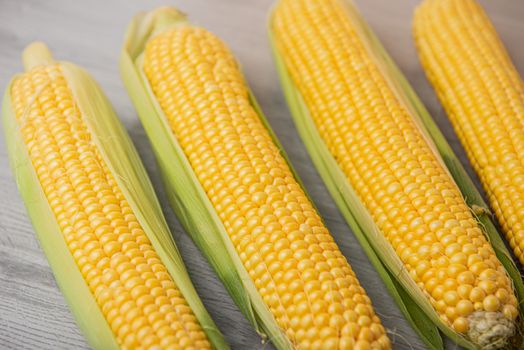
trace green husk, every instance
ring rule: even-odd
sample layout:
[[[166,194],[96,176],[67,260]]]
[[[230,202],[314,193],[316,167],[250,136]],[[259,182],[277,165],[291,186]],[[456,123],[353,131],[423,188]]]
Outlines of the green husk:
[[[245,269],[221,221],[195,175],[185,155],[167,122],[167,120],[152,91],[142,69],[142,53],[146,42],[154,34],[173,26],[183,26],[190,25],[183,14],[172,8],[160,8],[147,14],[140,14],[133,19],[128,28],[120,60],[120,66],[122,78],[152,145],[168,196],[172,207],[185,229],[206,257],[241,311],[264,340],[268,339],[279,349],[293,349],[290,341],[279,327],[270,311],[263,301],[248,273]],[[260,118],[267,123],[258,109]]]
[[[92,136],[92,141],[97,147],[155,250],[199,321],[204,331],[215,349],[229,349],[228,345],[204,307],[193,286],[166,223],[149,178],[129,137],[102,91],[86,71],[70,63],[60,62],[61,69],[74,96],[77,105]],[[118,349],[119,347],[110,328],[69,251],[40,184],[19,131],[19,126],[11,106],[11,83],[4,97],[3,118],[11,165],[21,193],[43,249],[47,257],[56,279],[78,324],[93,349]],[[28,68],[40,64],[55,63],[44,45],[37,43],[29,47],[24,54],[24,60]]]
[[[423,293],[403,268],[398,257],[372,220],[342,171],[321,138],[298,89],[294,84],[277,46],[273,32],[271,15],[269,25],[269,36],[279,76],[290,111],[300,135],[316,167],[340,210],[379,273],[399,307],[426,345],[432,349],[443,349],[443,344],[438,329],[462,347],[469,349],[479,348],[439,319],[437,314]],[[350,1],[346,1],[347,14],[356,26],[358,34],[373,57],[399,99],[411,113],[423,135],[445,168],[454,179],[470,206],[484,208],[484,213],[488,213],[487,207],[471,180],[429,114],[377,38]],[[492,244],[499,259],[512,279],[517,294],[521,299],[524,286],[519,273],[491,220],[489,215],[480,213],[478,219],[488,239]]]

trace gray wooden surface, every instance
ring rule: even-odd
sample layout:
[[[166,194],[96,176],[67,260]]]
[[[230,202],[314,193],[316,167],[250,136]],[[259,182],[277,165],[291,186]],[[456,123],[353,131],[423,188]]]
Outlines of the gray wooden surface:
[[[395,349],[424,349],[423,345],[403,318],[338,211],[312,165],[295,130],[284,101],[268,46],[265,24],[272,0],[155,0],[151,1],[99,0],[87,2],[59,0],[0,0],[0,86],[4,88],[12,75],[21,70],[20,54],[25,45],[36,39],[47,42],[57,58],[72,61],[87,68],[101,84],[132,137],[154,182],[165,213],[197,289],[213,317],[234,349],[259,349],[266,348],[232,302],[204,259],[184,232],[167,204],[149,144],[119,77],[117,60],[126,24],[135,12],[167,4],[175,5],[190,15],[193,21],[213,31],[226,41],[237,55],[255,94],[332,233],[366,289],[391,336]],[[0,349],[82,349],[88,346],[77,328],[59,291],[27,217],[8,165],[5,143],[0,133],[0,262]],[[356,0],[358,5],[389,51],[419,93],[457,152],[466,164],[464,154],[419,66],[410,33],[411,15],[418,0]],[[524,74],[524,0],[482,0],[520,72]]]

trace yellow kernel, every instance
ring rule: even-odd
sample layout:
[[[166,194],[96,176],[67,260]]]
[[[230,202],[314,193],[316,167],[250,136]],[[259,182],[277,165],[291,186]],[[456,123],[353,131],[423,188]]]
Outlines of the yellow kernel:
[[[458,315],[457,311],[455,307],[447,307],[445,313],[446,316],[451,323],[452,321],[456,319]]]
[[[507,290],[508,289],[500,288],[496,291],[495,295],[497,298],[501,303],[505,303],[509,298],[509,294]]]
[[[502,311],[505,317],[512,320],[516,318],[518,314],[518,311],[516,307],[512,305],[504,305]]]
[[[493,312],[498,310],[500,306],[500,303],[498,299],[493,295],[489,295],[483,299],[483,306],[486,311]]]
[[[456,308],[456,309],[459,315],[462,316],[467,316],[473,312],[474,311],[474,307],[473,303],[469,300],[461,300],[457,303]]]
[[[448,306],[445,302],[444,300],[438,300],[435,304],[435,306],[436,310],[440,313],[444,313],[446,309]]]
[[[469,324],[466,318],[464,317],[457,317],[453,322],[453,328],[456,332],[461,333],[463,334],[467,332],[469,328]]]
[[[370,350],[371,348],[371,346],[369,342],[364,340],[358,340],[355,344],[354,350]]]
[[[458,296],[457,292],[453,291],[449,291],[444,294],[444,300],[448,306],[455,306],[459,300],[459,296]]]
[[[325,340],[322,345],[322,349],[331,350],[337,350],[339,345],[339,339],[335,337],[332,337]]]
[[[342,336],[340,337],[340,341],[339,343],[340,349],[350,349],[354,348],[355,340],[351,337],[346,336]]]
[[[349,322],[351,323],[348,323],[342,328],[341,333],[344,336],[346,336],[356,339],[360,331],[360,327],[357,323],[353,322]]]
[[[382,335],[378,340],[378,344],[380,347],[380,348],[384,350],[392,348],[391,347],[391,342],[387,336],[386,335]]]
[[[477,261],[479,262],[476,262],[470,266],[470,271],[474,273],[474,274],[478,276],[479,275],[485,270],[488,268],[488,267],[486,263],[482,261]]]
[[[489,280],[483,280],[478,283],[478,287],[482,288],[485,292],[487,294],[494,294],[497,289],[497,285],[496,282]]]
[[[358,340],[364,340],[370,342],[372,342],[374,338],[374,335],[370,328],[362,328],[359,334]]]
[[[473,289],[472,285],[466,284],[459,284],[458,288],[457,286],[457,291],[459,296],[464,299],[469,298],[471,290]]]
[[[457,281],[459,285],[467,284],[468,285],[473,285],[475,281],[475,277],[473,273],[470,271],[464,271],[457,276]]]
[[[486,295],[484,290],[478,287],[474,287],[471,291],[469,297],[470,300],[475,303],[476,302],[482,302],[484,299]]]
[[[369,316],[365,315],[359,317],[358,322],[359,326],[364,327],[368,327],[370,326],[372,321],[371,320]]]

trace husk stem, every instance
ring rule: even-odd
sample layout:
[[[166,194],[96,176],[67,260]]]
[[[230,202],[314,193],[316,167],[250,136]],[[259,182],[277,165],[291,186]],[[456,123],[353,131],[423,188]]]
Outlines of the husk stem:
[[[178,288],[185,298],[215,349],[228,349],[228,346],[201,302],[193,286],[164,218],[152,186],[136,150],[125,130],[99,86],[84,70],[70,63],[53,61],[51,53],[43,43],[33,43],[23,52],[23,61],[27,71],[39,65],[59,64],[94,143],[134,212],[136,217],[159,257],[169,272]],[[93,349],[120,349],[116,339],[71,254],[41,186],[21,135],[15,113],[11,108],[10,84],[4,98],[3,117],[11,165],[20,190],[41,245],[47,257],[58,284],[63,293],[78,324]]]
[[[168,196],[173,209],[186,231],[206,257],[241,311],[261,336],[263,342],[270,340],[277,349],[294,349],[293,345],[279,326],[257,290],[255,285],[242,263],[218,215],[197,178],[189,162],[167,122],[167,120],[152,91],[142,69],[142,54],[145,45],[150,38],[158,33],[158,28],[169,28],[173,26],[191,25],[181,13],[171,8],[162,8],[146,14],[141,14],[135,17],[128,28],[120,60],[120,66],[122,78],[152,145]],[[252,102],[264,124],[268,124],[251,95]],[[163,22],[159,27],[154,21],[161,17]],[[168,11],[172,15],[164,16],[159,12]],[[170,16],[172,23],[163,21]]]
[[[284,63],[273,33],[271,13],[267,29],[279,76],[290,111],[300,135],[316,167],[340,210],[403,313],[424,342],[432,349],[443,349],[443,343],[437,329],[461,346],[468,349],[475,349],[479,347],[455,331],[441,320],[421,290],[405,272],[398,257],[372,220],[344,174],[320,137],[307,108]],[[350,1],[346,0],[347,14],[354,23],[361,39],[386,78],[397,97],[413,115],[417,126],[439,160],[454,180],[469,205],[474,208],[480,225],[487,238],[493,246],[497,256],[513,281],[515,291],[519,299],[523,299],[524,286],[519,272],[491,220],[486,204],[449,145],[425,108],[407,81],[383,47],[378,39]]]

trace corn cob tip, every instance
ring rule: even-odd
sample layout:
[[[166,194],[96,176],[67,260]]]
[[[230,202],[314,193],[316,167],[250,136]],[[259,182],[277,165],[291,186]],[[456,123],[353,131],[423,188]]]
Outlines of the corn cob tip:
[[[515,334],[515,323],[511,320],[507,318],[501,312],[491,312],[479,311],[473,313],[468,317],[469,321],[469,328],[468,335],[471,340],[485,350],[491,350],[504,348],[508,343],[509,339]]]
[[[47,64],[54,62],[54,59],[51,52],[45,43],[39,41],[35,41],[27,46],[24,50],[22,54],[22,59],[25,70],[28,71],[37,66]]]

